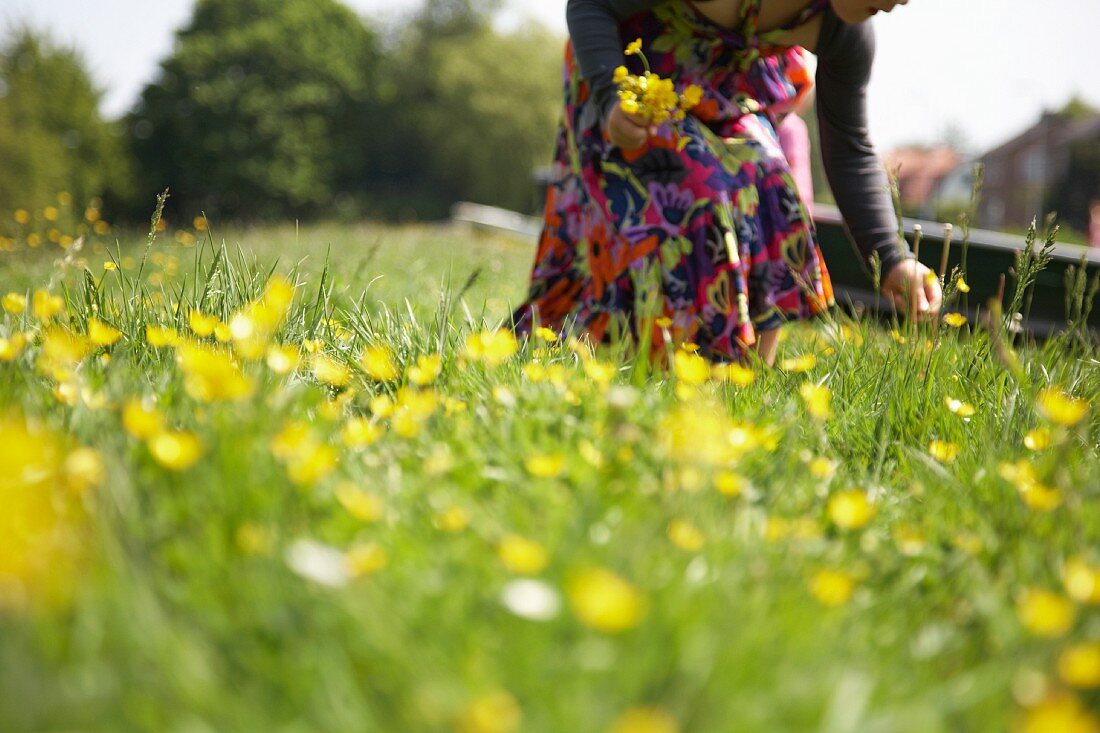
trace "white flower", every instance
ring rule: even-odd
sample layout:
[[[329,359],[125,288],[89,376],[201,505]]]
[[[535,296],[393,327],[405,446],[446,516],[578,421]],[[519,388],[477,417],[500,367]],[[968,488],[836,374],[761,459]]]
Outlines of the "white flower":
[[[321,585],[333,588],[339,588],[347,585],[349,578],[348,568],[343,553],[333,547],[311,540],[297,540],[288,549],[285,557],[288,567],[298,575]]]
[[[503,589],[501,595],[501,604],[512,613],[522,618],[534,621],[548,621],[556,617],[560,611],[561,603],[559,595],[555,589],[545,582],[527,579],[510,581]]]

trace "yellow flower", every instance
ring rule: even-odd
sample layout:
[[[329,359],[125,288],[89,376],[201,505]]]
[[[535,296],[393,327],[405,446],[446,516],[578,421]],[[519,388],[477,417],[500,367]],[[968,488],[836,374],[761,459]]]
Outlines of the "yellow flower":
[[[837,463],[825,457],[818,456],[811,459],[808,464],[811,475],[822,480],[827,481],[835,475],[837,467]]]
[[[798,357],[785,359],[780,362],[780,369],[792,373],[804,373],[813,369],[817,363],[817,357],[813,354],[805,354]]]
[[[308,486],[314,484],[328,476],[336,467],[339,461],[339,453],[335,447],[327,444],[320,444],[311,440],[307,445],[293,455],[286,463],[287,475],[293,483],[303,486]]]
[[[866,525],[875,515],[875,509],[869,500],[866,493],[860,490],[850,490],[836,493],[830,498],[827,505],[827,512],[832,522],[841,529],[859,529]]]
[[[151,454],[160,465],[173,471],[185,471],[198,461],[202,453],[202,446],[198,438],[193,434],[186,432],[163,431],[153,436],[149,441],[148,446]]]
[[[1071,600],[1061,595],[1039,588],[1027,588],[1019,595],[1016,606],[1017,616],[1024,627],[1034,635],[1045,638],[1058,638],[1064,636],[1072,627],[1076,620],[1076,609]]]
[[[352,377],[350,369],[344,364],[324,354],[316,354],[311,361],[311,369],[315,377],[321,382],[330,386],[339,388],[347,386],[350,382]]]
[[[622,100],[620,106],[625,113],[632,115],[638,115],[641,111],[641,107],[636,99],[628,98]]]
[[[151,346],[156,347],[175,346],[179,344],[181,339],[178,333],[174,329],[152,325],[146,325],[146,340]]]
[[[97,346],[110,346],[117,342],[121,337],[121,332],[96,318],[91,318],[88,322],[88,336],[90,341]]]
[[[212,335],[216,326],[218,325],[220,321],[217,316],[205,315],[196,309],[190,312],[189,321],[189,325],[192,331],[197,335],[201,337],[208,337]]]
[[[576,573],[568,580],[566,588],[572,610],[581,622],[594,629],[606,633],[619,633],[637,626],[646,614],[646,602],[642,594],[636,587],[613,572],[602,568],[591,568]]]
[[[697,385],[705,383],[711,377],[711,368],[709,363],[703,356],[678,349],[674,357],[674,367],[677,378],[683,383],[691,385]]]
[[[290,345],[271,345],[268,349],[266,357],[266,362],[269,369],[276,374],[283,375],[293,372],[297,367],[301,357],[300,351],[296,346]]]
[[[253,395],[254,382],[244,374],[237,363],[226,353],[210,345],[196,342],[180,343],[177,349],[177,360],[185,376],[184,384],[185,390],[192,398],[203,402],[230,401],[241,401]]]
[[[45,333],[38,362],[39,368],[59,382],[73,378],[72,372],[77,366],[91,351],[92,345],[82,334],[75,333],[56,327],[50,327]]]
[[[836,607],[846,604],[851,598],[855,589],[855,580],[853,576],[843,571],[832,569],[820,569],[809,579],[809,588],[810,592],[818,602],[827,607]]]
[[[827,387],[808,382],[800,386],[800,394],[806,406],[807,412],[814,418],[820,421],[828,420],[831,415],[831,390]]]
[[[375,522],[381,518],[384,510],[384,505],[381,499],[358,488],[350,482],[342,482],[335,488],[335,496],[342,507],[355,518],[365,522]]]
[[[705,545],[706,539],[704,533],[695,526],[687,521],[677,519],[670,522],[667,531],[668,536],[673,545],[688,552],[698,552]]]
[[[345,553],[345,562],[347,566],[348,572],[351,577],[361,577],[378,572],[388,564],[389,557],[385,549],[375,543],[367,543],[354,546]]]
[[[346,422],[341,431],[341,439],[348,448],[358,448],[370,446],[379,440],[384,435],[384,428],[379,424],[364,418],[352,418]]]
[[[1100,733],[1100,721],[1086,709],[1076,697],[1065,693],[1060,693],[1043,700],[1026,711],[1019,726],[1014,729],[1017,733]]]
[[[944,315],[943,320],[946,325],[955,328],[960,328],[967,324],[968,320],[966,316],[960,313],[953,312]]]
[[[507,330],[501,329],[491,332],[482,332],[469,335],[466,340],[465,354],[470,360],[483,363],[490,368],[495,368],[511,358],[518,350],[518,343],[513,333]]]
[[[716,489],[721,493],[727,496],[733,497],[740,496],[749,486],[749,482],[743,477],[731,471],[719,471],[714,476],[714,484]]]
[[[434,521],[435,526],[442,531],[452,533],[462,532],[470,523],[470,517],[468,512],[464,508],[457,506],[452,506],[436,514]]]
[[[950,442],[939,440],[935,440],[930,443],[928,451],[931,456],[936,460],[942,463],[951,463],[956,459],[959,453],[959,449],[957,445]]]
[[[4,310],[14,315],[18,315],[24,312],[27,302],[26,296],[22,294],[13,292],[9,292],[3,296],[2,305]]]
[[[1100,686],[1100,642],[1086,642],[1070,646],[1063,650],[1058,659],[1057,666],[1059,676],[1066,684],[1079,688],[1092,688]]]
[[[959,292],[964,293],[969,293],[971,289],[970,287],[963,277],[959,277],[956,284]]]
[[[745,387],[751,385],[755,379],[755,375],[752,370],[743,366],[733,363],[716,365],[712,368],[713,376],[716,380],[733,384],[740,387]]]
[[[1081,557],[1072,557],[1066,561],[1063,573],[1063,581],[1068,595],[1076,601],[1093,605],[1100,605],[1100,568],[1094,566]]]
[[[613,723],[607,733],[679,733],[680,729],[675,719],[662,709],[654,707],[636,707],[623,712]]]
[[[618,85],[625,81],[630,75],[626,66],[621,65],[615,68],[613,76],[613,82]]]
[[[83,447],[74,450],[66,457],[63,468],[67,486],[77,494],[82,494],[95,487],[102,485],[106,478],[106,469],[102,458],[98,452],[91,448]]]
[[[557,333],[551,329],[544,327],[535,328],[535,334],[539,339],[548,343],[553,343],[558,341],[559,337]]]
[[[104,261],[103,264],[103,268],[105,272],[110,272],[117,271],[118,268],[116,263],[113,261]]]
[[[634,41],[628,44],[625,50],[625,55],[629,56],[634,55],[641,53],[642,47],[642,41],[640,37]]]
[[[539,543],[518,535],[509,534],[502,539],[497,549],[498,555],[505,566],[513,572],[525,575],[532,575],[541,572],[549,564],[549,554]]]
[[[1041,482],[1032,465],[1022,459],[1014,463],[1002,463],[998,468],[999,475],[1016,488],[1025,504],[1030,508],[1037,511],[1050,511],[1061,505],[1063,497],[1060,491]]]
[[[26,339],[23,334],[18,332],[7,338],[0,337],[0,361],[7,362],[13,362],[21,355],[26,345]]]
[[[894,529],[894,538],[902,555],[909,557],[917,556],[922,553],[927,545],[925,534],[915,527],[904,525],[900,525]]]
[[[1054,388],[1042,390],[1037,401],[1038,410],[1042,416],[1051,422],[1064,426],[1071,427],[1081,422],[1086,416],[1088,412],[1088,405],[1086,401],[1068,396],[1058,389]]]
[[[387,346],[379,344],[366,348],[361,357],[361,363],[368,376],[377,381],[386,382],[397,379],[400,375],[393,353]]]
[[[21,224],[25,224],[29,223],[30,219],[30,212],[25,209],[17,209],[14,213],[13,218],[15,222]]]
[[[522,711],[514,697],[505,690],[497,690],[478,697],[469,703],[456,722],[456,733],[513,733],[518,730],[522,719]]]
[[[64,307],[64,301],[60,296],[54,295],[43,289],[35,290],[33,297],[32,309],[35,317],[39,320],[44,322],[50,320],[59,313]]]
[[[524,464],[527,471],[533,476],[540,478],[554,478],[558,476],[563,472],[566,462],[565,456],[561,454],[533,454],[526,459]]]
[[[442,368],[442,357],[436,353],[432,355],[422,355],[418,357],[416,364],[409,367],[408,372],[408,377],[410,382],[418,386],[426,386],[432,384],[440,375]]]
[[[75,582],[79,582],[79,563],[82,553],[84,516],[77,495],[103,481],[102,462],[95,453],[82,448],[67,453],[67,445],[62,439],[39,424],[15,414],[0,413],[0,533],[0,574],[6,591],[0,594],[0,613],[45,603],[66,602]]]
[[[1024,441],[1025,447],[1034,452],[1042,451],[1050,447],[1053,441],[1052,433],[1049,428],[1042,426],[1028,432],[1025,436]]]
[[[950,397],[945,397],[945,404],[949,411],[958,416],[964,418],[972,417],[976,411],[973,405]]]
[[[146,404],[136,398],[130,398],[124,405],[122,411],[123,425],[127,433],[139,440],[146,440],[164,431],[165,423],[163,416],[155,407]]]
[[[591,381],[602,387],[607,387],[614,377],[617,372],[617,368],[612,364],[594,359],[585,359],[583,366],[585,374]]]
[[[699,85],[690,84],[683,92],[683,106],[687,109],[693,108],[702,102],[704,91]]]

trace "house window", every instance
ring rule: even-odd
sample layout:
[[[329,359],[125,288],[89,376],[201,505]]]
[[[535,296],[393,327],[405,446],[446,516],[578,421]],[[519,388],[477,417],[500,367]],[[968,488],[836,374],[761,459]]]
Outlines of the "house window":
[[[1020,169],[1019,173],[1024,183],[1029,184],[1042,184],[1046,181],[1048,164],[1046,153],[1041,147],[1036,146],[1028,149],[1020,159]]]

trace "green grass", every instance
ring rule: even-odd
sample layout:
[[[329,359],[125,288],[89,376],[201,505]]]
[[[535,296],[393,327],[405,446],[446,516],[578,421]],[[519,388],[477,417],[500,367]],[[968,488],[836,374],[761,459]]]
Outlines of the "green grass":
[[[0,374],[0,530],[0,658],[0,731],[606,731],[631,707],[658,708],[676,726],[653,731],[1001,731],[1046,711],[1100,710],[1100,698],[1059,678],[1058,657],[1068,646],[1100,640],[1100,615],[1078,582],[1070,599],[1063,577],[1068,558],[1083,557],[1100,569],[1100,374],[1096,351],[1069,337],[1019,351],[1019,370],[987,330],[900,326],[895,338],[873,325],[848,321],[789,329],[779,359],[816,356],[808,371],[757,368],[747,387],[713,381],[696,386],[664,370],[641,377],[632,359],[567,344],[528,344],[495,368],[467,354],[467,336],[497,325],[523,294],[533,248],[513,239],[445,229],[333,227],[223,231],[194,249],[157,242],[146,255],[142,238],[129,236],[119,250],[94,242],[65,268],[48,252],[0,253],[0,294],[47,287],[67,297],[58,328],[82,334],[93,314],[122,332],[116,344],[88,353],[68,375],[43,354],[48,330],[28,312],[0,315],[0,337],[31,333],[27,348]],[[283,344],[313,346],[352,370],[346,389],[319,384],[306,357],[296,374],[277,375],[262,361],[239,361],[252,393],[236,400],[200,401],[173,349],[148,344],[146,325],[187,332],[192,307],[226,321],[261,294],[272,270],[296,283],[293,305],[275,337]],[[168,468],[122,424],[123,406],[134,397],[156,405],[170,426],[200,440],[202,457],[185,471]],[[499,557],[510,534],[531,539],[547,552],[548,563],[532,576],[561,608],[542,603],[540,621],[509,610],[501,594],[523,577]],[[384,344],[403,372],[421,356],[442,355],[442,373],[434,385],[400,392],[407,379],[376,382],[358,364],[364,348]],[[1087,402],[1089,414],[1071,428],[1047,422],[1035,409],[1041,391],[1052,386]],[[1060,505],[1047,511],[1029,508],[1002,468],[1025,459]],[[867,494],[875,512],[867,525],[843,530],[828,509],[830,497],[855,488]],[[853,594],[828,607],[811,590],[822,569],[854,582]],[[798,393],[810,381],[832,391],[831,417],[815,421]],[[376,443],[350,448],[341,437],[354,416],[381,427]],[[373,572],[349,578],[339,553],[365,547]],[[92,447],[106,471],[101,475],[64,460],[78,446]],[[608,583],[577,587],[594,568],[610,571],[628,583],[620,597]],[[293,558],[313,549],[333,584],[320,583]],[[1028,588],[1056,593],[1051,609],[1019,602]],[[349,484],[371,498],[358,518],[345,507]],[[314,438],[274,455],[291,424]],[[1051,446],[1031,452],[1024,436],[1046,425]],[[1029,630],[1024,606],[1053,627],[1047,637]],[[378,417],[380,394],[395,398],[406,412]],[[958,447],[953,462],[930,456],[933,440]],[[967,420],[946,408],[948,397],[974,406]],[[435,394],[418,421],[412,395]],[[103,260],[128,258],[131,266],[105,273]],[[583,601],[612,603],[593,619]],[[736,477],[744,483],[736,496],[718,491]],[[1064,605],[1076,614],[1070,625],[1055,623]]]

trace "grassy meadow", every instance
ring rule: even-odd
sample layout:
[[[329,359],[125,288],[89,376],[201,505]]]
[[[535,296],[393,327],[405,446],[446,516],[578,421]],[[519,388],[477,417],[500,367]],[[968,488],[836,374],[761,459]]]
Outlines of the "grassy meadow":
[[[92,234],[79,250],[9,241],[0,263],[0,731],[380,731],[684,733],[766,732],[1100,731],[1100,366],[1097,349],[1073,334],[1027,347],[1000,330],[956,321],[891,327],[845,318],[787,329],[776,367],[709,364],[689,350],[668,347],[668,369],[544,333],[525,344],[496,329],[523,294],[534,247],[527,241],[451,228],[319,226],[218,231],[199,228],[160,236]]]

